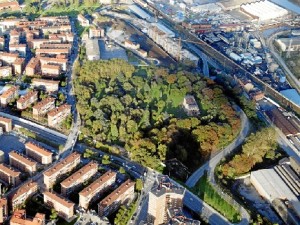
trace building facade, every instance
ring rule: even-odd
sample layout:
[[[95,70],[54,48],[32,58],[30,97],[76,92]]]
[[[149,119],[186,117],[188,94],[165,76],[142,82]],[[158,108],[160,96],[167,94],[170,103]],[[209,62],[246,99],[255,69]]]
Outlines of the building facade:
[[[38,190],[38,184],[35,182],[30,181],[24,184],[15,191],[13,193],[11,196],[11,206],[13,210],[17,209],[25,203],[27,199],[34,195]]]
[[[45,219],[46,215],[41,213],[36,213],[35,217],[34,217],[31,219],[27,218],[26,216],[26,212],[24,209],[20,209],[15,211],[14,212],[10,220],[10,225],[45,225]]]
[[[7,199],[5,198],[1,198],[0,201],[0,224],[3,224],[6,219],[7,219],[8,215],[8,208]]]
[[[60,123],[69,115],[70,115],[71,111],[71,106],[72,105],[64,104],[55,109],[51,110],[48,114],[48,124],[50,127],[54,127]]]
[[[43,193],[44,199],[44,204],[48,205],[50,207],[55,209],[58,213],[58,215],[66,220],[70,220],[74,215],[74,206],[75,204],[62,197],[55,193],[51,192],[45,192]]]
[[[106,191],[115,183],[116,179],[116,173],[112,171],[108,171],[100,177],[87,187],[80,192],[79,195],[79,206],[85,209],[88,209],[90,203],[96,200],[100,197],[102,193]]]
[[[54,92],[58,91],[59,85],[59,81],[52,80],[40,79],[36,79],[36,78],[32,80],[32,85],[33,87],[41,89],[46,91],[47,92]]]
[[[74,152],[71,154],[63,160],[57,163],[43,173],[44,179],[44,183],[45,185],[48,189],[52,187],[53,185],[61,176],[75,168],[80,162],[80,154],[76,153],[78,152]]]
[[[1,128],[5,131],[3,132],[8,132],[12,131],[12,119],[7,118],[3,117],[0,117],[0,127],[3,127]]]
[[[27,108],[32,104],[38,100],[38,92],[36,91],[29,91],[29,92],[20,98],[19,99],[17,102],[17,109],[22,110],[26,109]]]
[[[52,157],[53,153],[47,150],[42,147],[37,145],[32,142],[28,142],[25,144],[26,154],[26,155],[32,158],[36,161],[44,165],[47,165],[52,163]]]
[[[11,167],[1,163],[0,166],[0,179],[9,185],[16,186],[20,183],[20,172],[15,170],[15,169]]]
[[[37,171],[37,162],[34,161],[22,154],[15,151],[11,151],[9,154],[9,159],[10,165],[24,172],[26,172],[32,175]]]
[[[99,216],[107,216],[116,211],[120,206],[121,205],[131,201],[134,196],[134,192],[135,182],[131,181],[132,180],[127,180],[119,187],[110,194],[103,199],[98,205],[98,212]]]
[[[55,99],[50,97],[49,97],[37,103],[37,104],[32,107],[33,111],[33,116],[34,118],[38,118],[38,117],[46,115],[48,112],[55,108]]]
[[[73,174],[62,182],[61,183],[61,193],[65,196],[66,196],[77,188],[82,185],[82,183],[88,180],[96,174],[98,170],[98,163],[91,161]]]
[[[11,87],[4,92],[0,97],[1,106],[4,107],[18,97],[18,95],[19,87],[17,86],[13,86]]]

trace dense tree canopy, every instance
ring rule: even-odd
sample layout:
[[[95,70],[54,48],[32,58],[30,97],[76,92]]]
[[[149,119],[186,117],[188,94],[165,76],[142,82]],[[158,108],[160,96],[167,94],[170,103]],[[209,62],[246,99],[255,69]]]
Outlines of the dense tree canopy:
[[[193,170],[214,151],[227,144],[235,137],[240,127],[240,121],[220,86],[216,85],[213,81],[188,72],[182,71],[171,74],[167,69],[150,67],[146,69],[137,69],[124,61],[115,59],[108,61],[86,61],[78,71],[78,78],[75,85],[78,102],[77,106],[84,125],[81,137],[90,137],[94,140],[106,143],[123,145],[132,159],[147,166],[158,169],[166,159],[177,158]],[[186,94],[193,94],[202,112],[199,117],[187,117],[182,108],[182,103]]]
[[[246,173],[250,171],[257,163],[261,163],[266,158],[270,158],[270,159],[274,158],[275,154],[275,150],[277,149],[277,138],[275,130],[272,128],[264,128],[256,133],[252,133],[248,138],[245,143],[242,147],[242,152],[234,156],[229,162],[224,164],[221,168],[222,173],[227,177],[233,177],[241,175]]]

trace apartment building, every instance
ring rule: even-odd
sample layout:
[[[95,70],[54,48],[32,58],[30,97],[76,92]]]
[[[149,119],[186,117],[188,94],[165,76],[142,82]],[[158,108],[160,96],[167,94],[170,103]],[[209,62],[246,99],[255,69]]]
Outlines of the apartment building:
[[[44,34],[46,33],[53,34],[54,34],[62,32],[71,32],[71,25],[67,24],[63,25],[48,26],[41,28],[41,29]]]
[[[25,69],[25,71],[26,75],[31,76],[33,76],[37,74],[38,72],[39,74],[40,68],[40,62],[38,58],[31,58],[31,59],[27,65]]]
[[[18,95],[19,87],[17,86],[13,86],[11,87],[4,92],[0,97],[1,106],[4,107],[11,102],[16,98],[18,97]]]
[[[36,49],[36,55],[39,56],[43,56],[41,57],[48,55],[48,56],[50,55],[54,56],[62,54],[67,55],[69,55],[70,51],[69,49],[63,49],[54,48],[50,49]]]
[[[12,67],[10,66],[1,66],[0,69],[0,77],[7,77],[12,76]]]
[[[38,183],[31,181],[25,183],[16,190],[13,193],[10,197],[11,201],[11,208],[14,210],[25,203],[27,199],[34,195],[38,190]]]
[[[23,58],[18,58],[14,61],[13,66],[12,64],[14,70],[13,73],[19,75],[23,73],[25,63],[25,59]]]
[[[10,225],[45,225],[45,219],[46,215],[41,213],[36,213],[35,217],[34,217],[31,219],[26,217],[26,212],[24,209],[21,209],[14,211],[12,216],[10,220]]]
[[[44,179],[44,183],[45,185],[48,189],[52,187],[55,182],[63,175],[68,172],[69,172],[75,168],[80,162],[80,154],[76,153],[78,152],[74,152],[61,161],[57,163],[43,173]]]
[[[55,109],[51,110],[48,114],[48,124],[50,127],[54,127],[64,120],[71,112],[71,105],[64,104]]]
[[[8,215],[8,208],[7,199],[5,198],[1,198],[0,201],[0,224],[3,224],[6,219],[7,219]]]
[[[10,29],[9,38],[9,45],[14,44],[19,44],[20,40],[21,33],[20,31],[16,29],[12,29],[11,31]]]
[[[67,65],[68,59],[55,58],[47,57],[40,57],[40,61],[41,65],[42,66],[46,64],[56,65],[60,65],[62,71],[66,71],[67,67]]]
[[[58,38],[50,38],[52,39],[48,38],[50,39],[34,39],[30,41],[29,46],[31,48],[35,49],[39,49],[42,44],[47,43],[61,43],[61,40]]]
[[[81,26],[85,27],[90,25],[89,20],[86,18],[81,14],[80,13],[77,17],[78,21],[79,22]]]
[[[98,205],[98,212],[99,216],[107,216],[116,211],[120,206],[121,205],[131,201],[134,196],[134,192],[135,182],[131,181],[132,180],[128,180],[125,182],[119,187],[110,194],[103,199]]]
[[[164,176],[159,178],[159,182],[156,187],[152,189],[149,193],[148,210],[147,220],[147,224],[159,225],[160,224],[166,224],[170,219],[168,215],[168,210],[177,208],[182,209],[183,205],[183,199],[185,191],[185,188],[174,185],[171,181],[168,176]]]
[[[68,43],[43,43],[45,44],[41,44],[40,47],[42,49],[56,49],[54,48],[61,49],[70,49],[72,48],[72,44]]]
[[[55,193],[51,192],[45,192],[43,193],[44,197],[44,204],[48,205],[50,207],[55,209],[58,213],[58,215],[66,220],[70,220],[74,215],[74,208],[75,204],[62,197]]]
[[[98,163],[91,161],[86,165],[84,166],[69,177],[65,179],[65,180],[61,182],[61,191],[62,195],[66,196],[71,192],[82,185],[82,183],[88,180],[96,174],[98,170]]]
[[[18,23],[18,27],[23,28],[38,29],[40,29],[40,27],[43,27],[47,25],[48,23],[48,21],[36,20],[32,21],[21,21]]]
[[[41,71],[43,76],[45,76],[58,77],[61,71],[61,69],[59,65],[45,64],[41,66]]]
[[[17,109],[22,110],[26,109],[27,108],[32,104],[38,100],[38,92],[36,91],[30,90],[32,91],[30,91],[26,94],[20,98],[19,99],[17,102]]]
[[[7,165],[1,163],[0,166],[0,179],[7,184],[13,186],[17,186],[20,182],[20,175],[21,173],[13,168]]]
[[[47,98],[39,102],[35,105],[32,107],[33,111],[33,116],[34,118],[38,118],[45,115],[51,110],[55,108],[55,99],[50,97]]]
[[[53,38],[61,40],[61,42],[66,43],[64,42],[69,42],[69,43],[73,42],[74,38],[74,35],[72,33],[66,32],[62,32],[58,34],[49,34],[49,39],[52,39]]]
[[[37,171],[37,162],[34,161],[22,154],[15,151],[11,151],[9,154],[9,159],[10,165],[24,172],[26,172],[30,174],[31,175]]]
[[[44,164],[42,165],[47,165],[52,163],[52,157],[53,153],[40,146],[39,146],[32,142],[28,142],[25,144],[26,154],[26,155],[32,158],[39,163]]]
[[[0,116],[0,126],[3,130],[4,132],[8,132],[12,131],[12,119],[7,118],[3,117]]]
[[[18,53],[14,53],[0,52],[0,60],[3,60],[1,61],[5,63],[3,64],[9,65],[13,64],[15,61],[19,56],[19,54]]]
[[[43,79],[39,79],[35,78],[33,79],[32,80],[32,84],[31,84],[33,87],[41,89],[46,91],[47,92],[54,92],[58,91],[59,85],[59,81],[49,80]]]
[[[26,44],[22,44],[16,43],[18,44],[10,44],[9,46],[9,50],[10,52],[14,52],[18,53],[20,57],[26,57]]]
[[[88,209],[90,203],[95,201],[100,198],[101,194],[109,189],[115,183],[116,179],[116,173],[112,171],[108,171],[100,177],[87,187],[82,190],[79,194],[79,206],[85,209]]]
[[[105,34],[104,29],[90,28],[89,31],[89,38],[99,38],[104,37]]]

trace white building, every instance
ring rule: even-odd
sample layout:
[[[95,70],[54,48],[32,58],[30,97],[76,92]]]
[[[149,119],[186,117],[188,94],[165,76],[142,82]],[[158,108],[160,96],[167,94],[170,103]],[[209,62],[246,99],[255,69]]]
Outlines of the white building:
[[[100,58],[100,51],[99,46],[98,39],[88,39],[86,42],[86,51],[87,59],[90,60],[99,60]]]

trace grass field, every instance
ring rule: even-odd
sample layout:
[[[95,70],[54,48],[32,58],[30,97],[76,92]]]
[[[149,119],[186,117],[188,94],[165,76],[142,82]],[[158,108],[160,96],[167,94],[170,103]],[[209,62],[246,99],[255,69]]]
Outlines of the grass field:
[[[239,221],[240,221],[240,216],[238,212],[232,205],[227,202],[221,197],[207,180],[207,176],[203,176],[192,189],[193,194],[194,193],[219,212],[231,222],[235,223]]]

